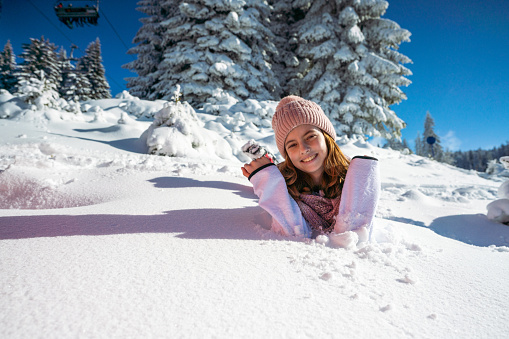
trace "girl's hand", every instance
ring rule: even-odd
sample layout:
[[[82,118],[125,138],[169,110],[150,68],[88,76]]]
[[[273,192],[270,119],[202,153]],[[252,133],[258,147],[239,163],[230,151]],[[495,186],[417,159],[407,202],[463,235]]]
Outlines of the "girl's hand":
[[[253,172],[257,169],[267,164],[271,163],[270,159],[264,156],[262,157],[254,160],[250,163],[249,164],[245,164],[241,169],[244,176],[248,178],[251,174]]]

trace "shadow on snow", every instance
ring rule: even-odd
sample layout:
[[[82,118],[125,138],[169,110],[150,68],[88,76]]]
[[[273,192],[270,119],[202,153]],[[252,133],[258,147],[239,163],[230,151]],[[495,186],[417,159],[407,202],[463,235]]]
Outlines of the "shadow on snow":
[[[114,140],[108,141],[104,140],[81,137],[69,135],[60,134],[56,133],[49,133],[51,134],[70,138],[74,138],[87,141],[97,142],[109,145],[115,148],[126,151],[134,153],[143,154],[147,154],[147,147],[143,141],[139,138],[130,138]],[[91,129],[75,129],[75,131],[80,132],[95,132],[110,133],[118,131],[121,128],[117,126],[111,126],[111,127]]]
[[[49,215],[0,217],[0,239],[21,239],[47,237],[74,236],[94,236],[128,234],[159,233],[174,234],[177,238],[194,239],[235,239],[258,240],[262,238],[257,225],[270,230],[270,217],[264,211],[257,207],[247,207],[235,209],[196,209],[167,211],[160,215],[117,215],[111,214],[89,215]]]
[[[488,219],[486,215],[482,214],[471,214],[467,215],[455,215],[436,218],[430,225],[429,228],[439,235],[460,241],[469,244],[477,246],[488,246],[492,245],[499,246],[509,246],[509,226],[494,222]]]
[[[254,193],[252,187],[240,184],[222,181],[202,181],[184,177],[160,177],[158,178],[150,179],[149,182],[153,183],[156,188],[190,188],[188,187],[218,189],[227,190],[243,198],[251,199],[255,200],[258,199]]]

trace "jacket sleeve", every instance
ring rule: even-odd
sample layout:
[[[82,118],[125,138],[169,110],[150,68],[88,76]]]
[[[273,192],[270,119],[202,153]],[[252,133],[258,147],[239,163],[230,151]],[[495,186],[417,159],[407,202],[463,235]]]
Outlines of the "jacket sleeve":
[[[376,158],[368,157],[354,157],[351,162],[344,182],[338,216],[337,215],[334,231],[336,233],[359,230],[364,226],[371,235],[372,226],[379,198],[381,188],[378,161]]]
[[[253,185],[254,192],[259,198],[259,205],[271,215],[273,220],[272,226],[275,231],[279,231],[286,236],[295,235],[293,236],[311,237],[311,230],[301,213],[300,209],[295,201],[288,192],[285,180],[283,176],[275,165],[269,164],[268,166],[261,168],[257,171],[253,172],[249,179]]]

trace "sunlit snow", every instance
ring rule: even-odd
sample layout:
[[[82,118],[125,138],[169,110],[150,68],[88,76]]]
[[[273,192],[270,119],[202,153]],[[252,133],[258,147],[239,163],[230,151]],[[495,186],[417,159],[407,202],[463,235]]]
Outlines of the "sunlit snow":
[[[361,140],[337,139],[347,156],[368,155],[380,158],[382,191],[372,242],[358,245],[354,234],[306,241],[278,236],[269,229],[270,218],[260,209],[249,181],[241,175],[240,167],[250,159],[241,152],[241,146],[253,138],[273,151],[277,150],[269,122],[277,101],[220,102],[192,108],[172,102],[140,100],[124,92],[114,99],[80,102],[80,113],[51,109],[37,109],[2,91],[0,101],[0,177],[0,275],[1,303],[0,333],[3,338],[58,337],[239,337],[274,338],[323,337],[368,338],[507,337],[509,314],[509,226],[488,220],[486,205],[507,196],[507,177],[463,170],[425,158],[373,146]],[[174,157],[147,154],[155,144],[165,153]],[[152,124],[155,116],[169,132],[153,133],[161,128]],[[186,108],[172,118],[170,109],[178,104]]]

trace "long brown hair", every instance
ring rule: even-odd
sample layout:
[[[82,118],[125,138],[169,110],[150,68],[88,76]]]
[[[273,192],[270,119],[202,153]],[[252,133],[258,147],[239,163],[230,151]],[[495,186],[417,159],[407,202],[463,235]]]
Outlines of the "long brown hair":
[[[335,198],[340,196],[350,161],[343,153],[333,138],[326,133],[321,132],[325,138],[325,142],[328,150],[328,154],[324,162],[324,174],[320,186],[316,188],[310,175],[296,168],[287,154],[284,162],[280,163],[278,167],[285,179],[289,193],[295,200],[300,200],[300,193],[304,194],[309,193],[314,190],[319,189],[323,191],[326,198]]]

